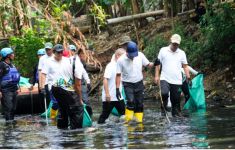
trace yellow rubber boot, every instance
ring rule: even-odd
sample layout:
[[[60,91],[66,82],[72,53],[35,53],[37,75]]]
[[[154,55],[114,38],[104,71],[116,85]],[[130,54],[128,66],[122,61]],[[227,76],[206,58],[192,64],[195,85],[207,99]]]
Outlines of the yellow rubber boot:
[[[125,113],[125,118],[126,122],[128,122],[132,120],[134,115],[134,111],[132,110],[130,110],[126,108]]]
[[[139,113],[134,113],[134,117],[135,115],[136,120],[138,123],[142,123],[143,121],[143,112],[137,112]]]
[[[55,119],[57,116],[58,110],[55,110],[51,108],[50,113],[50,117],[51,119]]]

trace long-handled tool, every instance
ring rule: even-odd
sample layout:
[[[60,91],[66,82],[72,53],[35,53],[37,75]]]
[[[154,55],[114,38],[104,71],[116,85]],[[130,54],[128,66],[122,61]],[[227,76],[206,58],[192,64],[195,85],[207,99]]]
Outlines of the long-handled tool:
[[[44,93],[44,101],[46,116],[45,114],[46,118],[46,122],[48,126],[48,119],[47,112],[47,108],[46,97],[46,93]]]
[[[163,102],[161,92],[161,85],[159,81],[159,91],[160,99],[163,109],[164,112],[167,120],[169,124],[170,123],[171,123],[169,119],[168,115]]]
[[[30,90],[30,94],[31,104],[31,112],[33,116],[33,97],[32,90]]]

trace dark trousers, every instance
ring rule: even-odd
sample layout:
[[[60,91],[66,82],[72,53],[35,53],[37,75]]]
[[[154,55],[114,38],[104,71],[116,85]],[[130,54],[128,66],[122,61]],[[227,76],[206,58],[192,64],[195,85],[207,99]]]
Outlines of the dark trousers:
[[[185,99],[185,104],[187,102],[190,97],[189,89],[187,81],[185,80],[182,85],[182,91],[184,95]]]
[[[113,108],[115,107],[120,115],[124,115],[125,113],[125,105],[124,100],[120,100],[122,101],[116,101],[106,102],[106,101],[102,103],[102,112],[99,118],[98,123],[100,124],[105,122],[105,121],[109,116]]]
[[[12,120],[14,120],[14,115],[16,108],[17,103],[16,99],[17,93],[16,91],[12,92],[13,91],[5,91],[7,92],[2,92],[2,100],[1,98],[2,102],[3,110],[5,116],[5,120],[7,121]]]
[[[79,102],[79,97],[75,92],[67,91],[59,87],[55,87],[53,85],[51,91],[53,95],[58,101],[58,105],[59,107],[58,112],[57,127],[61,129],[65,129],[68,128],[70,122],[70,127],[71,129],[82,128],[82,126],[83,120],[82,122],[83,116],[83,107]]]
[[[90,105],[88,97],[87,86],[86,84],[82,84],[82,97],[83,101],[85,104]]]
[[[180,99],[181,89],[181,85],[170,84],[166,81],[165,80],[161,80],[160,82],[161,86],[161,92],[164,108],[168,107],[167,106],[169,94],[170,91],[170,98],[172,106],[172,116],[178,115],[178,112],[179,114],[181,110],[180,105]],[[163,112],[163,107],[161,104],[161,108]]]
[[[143,107],[144,91],[144,87],[142,79],[141,81],[140,81],[136,83],[123,82],[123,85],[126,96],[127,102],[127,109],[132,110],[136,113],[137,112],[143,112]]]

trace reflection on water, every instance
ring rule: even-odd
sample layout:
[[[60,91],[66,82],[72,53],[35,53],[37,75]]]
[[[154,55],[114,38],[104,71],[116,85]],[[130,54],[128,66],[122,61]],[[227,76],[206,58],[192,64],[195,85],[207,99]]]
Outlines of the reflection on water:
[[[130,124],[123,124],[122,120],[115,117],[111,116],[104,125],[99,125],[95,122],[93,122],[93,126],[89,128],[74,130],[58,130],[55,125],[55,122],[51,121],[47,127],[45,120],[37,116],[16,116],[17,122],[16,124],[5,125],[5,120],[0,116],[0,148],[50,148],[54,149],[71,148],[105,148],[109,149],[114,148],[125,148],[123,149],[131,148],[135,149],[138,148],[142,149],[147,148],[151,149],[154,148],[235,148],[235,128],[234,124],[235,116],[235,108],[233,107],[228,108],[210,109],[206,111],[200,111],[193,113],[187,118],[170,118],[172,124],[168,124],[165,118],[161,117],[159,108],[159,104],[155,101],[150,101],[145,101],[144,124],[137,124],[133,122]],[[92,106],[100,106],[98,109],[94,108],[94,120],[96,121],[101,111],[101,103],[96,103]]]

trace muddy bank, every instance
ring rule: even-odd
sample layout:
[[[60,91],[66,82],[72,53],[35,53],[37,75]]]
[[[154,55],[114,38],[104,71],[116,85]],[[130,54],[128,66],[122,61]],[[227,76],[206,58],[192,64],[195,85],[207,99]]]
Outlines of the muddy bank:
[[[138,41],[140,51],[144,50],[145,46],[143,41],[143,37],[145,37],[145,40],[153,40],[157,34],[164,34],[165,37],[170,37],[171,23],[171,19],[163,19],[149,21],[143,28],[136,29],[133,23],[123,23],[112,27],[112,34],[105,30],[98,35],[87,35],[87,38],[94,42],[93,43],[95,48],[95,55],[101,63],[103,69],[99,72],[91,74],[91,77],[93,88],[91,95],[96,98],[91,98],[93,99],[99,100],[101,96],[102,77],[105,66],[110,61],[111,57],[114,52],[118,47],[118,42],[122,35],[129,35],[134,41]],[[235,103],[235,76],[234,72],[235,68],[229,65],[222,68],[214,69],[210,69],[204,70],[203,74],[205,75],[204,82],[205,91],[208,107],[218,106],[222,108]],[[153,74],[154,70],[150,70],[146,73],[146,77],[144,81],[145,87],[145,99],[154,98],[158,98],[158,93],[159,89],[153,82],[154,77]],[[189,23],[187,18],[181,18],[175,18],[174,21],[180,20],[188,24],[186,28],[187,34],[196,39],[199,34],[198,29],[198,25],[193,23]],[[200,68],[195,67],[196,70],[200,70]]]

